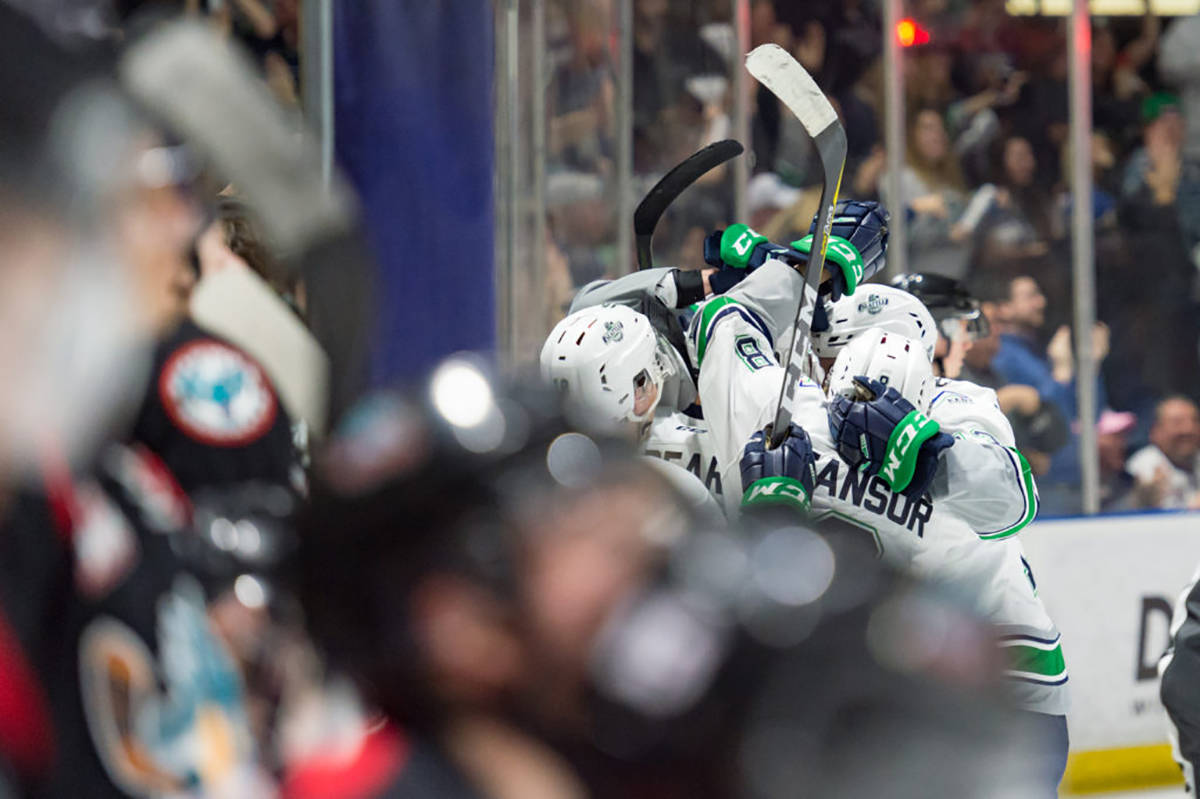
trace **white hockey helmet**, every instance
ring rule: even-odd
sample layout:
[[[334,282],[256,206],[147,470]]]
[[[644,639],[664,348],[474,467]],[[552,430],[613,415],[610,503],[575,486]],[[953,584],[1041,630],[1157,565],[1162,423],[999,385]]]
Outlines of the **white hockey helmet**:
[[[895,389],[918,410],[927,414],[934,384],[931,362],[919,341],[879,328],[873,328],[856,336],[850,344],[842,347],[830,372],[828,395],[832,397],[838,394],[855,396],[854,377],[862,376],[879,381]]]
[[[644,422],[651,418],[662,394],[666,370],[660,354],[658,336],[646,316],[624,305],[606,304],[582,309],[565,317],[552,330],[543,347],[540,358],[542,376],[562,392],[567,412],[594,424],[610,425],[625,422]],[[640,413],[634,412],[638,399],[647,395],[652,386],[654,390],[653,401]]]
[[[913,295],[902,289],[886,285],[868,284],[860,287],[853,295],[842,297],[839,301],[825,305],[830,329],[812,335],[813,348],[819,358],[836,358],[842,349],[864,331],[873,328],[881,328],[919,342],[926,352],[928,359],[932,360],[938,336],[937,326],[930,311]]]

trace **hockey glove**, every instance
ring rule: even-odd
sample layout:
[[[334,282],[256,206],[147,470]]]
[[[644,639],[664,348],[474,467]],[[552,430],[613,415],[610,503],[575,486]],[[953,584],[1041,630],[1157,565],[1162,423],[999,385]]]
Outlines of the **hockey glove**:
[[[834,280],[823,287],[823,293],[829,292],[834,302],[844,294],[852,294],[856,286],[874,276],[884,267],[888,236],[889,214],[880,203],[843,200],[835,206],[830,231],[831,235],[826,258],[841,267],[841,280],[835,271]],[[810,237],[793,243],[793,247],[808,252],[811,248],[811,237],[815,232],[815,217],[809,231]],[[861,268],[861,274],[854,269],[855,260]]]
[[[720,295],[725,293],[742,281],[750,273],[746,270],[723,265],[715,272],[709,275],[709,284],[714,295]]]
[[[820,285],[820,295],[828,294],[835,303],[842,295],[852,295],[863,278],[864,270],[862,258],[855,247],[848,241],[831,234],[826,252],[826,264],[832,276]],[[793,247],[807,255],[811,250],[813,235],[809,234],[805,238],[792,242]],[[831,264],[838,269],[829,268]]]
[[[938,468],[938,455],[954,443],[952,436],[941,432],[938,423],[918,411],[894,389],[874,380],[860,376],[853,379],[858,395],[854,398],[839,395],[832,398],[829,415],[831,433],[840,456],[850,465],[873,475],[878,474],[894,491],[910,497],[920,497],[928,491]]]
[[[727,267],[748,272],[752,271],[769,259],[779,259],[794,265],[806,263],[806,256],[793,249],[772,243],[765,237],[744,224],[739,223],[722,230],[715,231],[706,238],[704,248],[704,260],[710,265],[718,267]]]
[[[772,506],[785,506],[804,512],[808,512],[815,483],[815,457],[808,434],[801,428],[790,427],[788,434],[779,448],[767,449],[764,431],[756,432],[744,448],[740,462],[741,479],[744,490],[741,505],[743,510]]]

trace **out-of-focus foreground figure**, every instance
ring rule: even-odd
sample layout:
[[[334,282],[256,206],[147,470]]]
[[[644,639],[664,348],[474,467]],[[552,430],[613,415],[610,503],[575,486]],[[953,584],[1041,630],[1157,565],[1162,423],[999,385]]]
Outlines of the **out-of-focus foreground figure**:
[[[732,530],[699,523],[657,473],[610,441],[569,430],[543,395],[500,393],[466,360],[445,364],[420,395],[376,398],[351,415],[316,470],[311,508],[301,526],[301,592],[311,629],[333,667],[351,676],[368,703],[387,714],[408,755],[393,761],[392,778],[404,796],[964,796],[1039,795],[1014,765],[1041,745],[1035,735],[1021,739],[993,695],[997,667],[986,629],[953,605],[887,570],[856,541],[812,533],[791,507]]]

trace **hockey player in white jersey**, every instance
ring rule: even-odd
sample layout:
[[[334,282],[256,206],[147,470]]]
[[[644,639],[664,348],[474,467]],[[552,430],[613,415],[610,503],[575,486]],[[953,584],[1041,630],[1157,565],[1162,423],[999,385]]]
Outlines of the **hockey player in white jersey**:
[[[737,495],[727,499],[704,417],[695,402],[695,368],[688,357],[681,319],[687,320],[688,307],[730,289],[769,258],[780,257],[792,263],[803,263],[808,256],[798,248],[774,245],[742,224],[710,236],[705,246],[705,261],[713,266],[700,271],[660,268],[644,270],[613,280],[596,281],[582,288],[572,302],[570,314],[549,334],[540,356],[543,377],[556,382],[576,408],[588,408],[588,418],[637,423],[643,453],[686,468],[723,504],[737,506]],[[859,281],[870,278],[883,267],[887,240],[887,214],[878,203],[840,202],[834,217],[831,241],[839,243],[822,286],[822,293],[837,297],[852,291]],[[635,309],[658,336],[652,364],[647,344],[638,351],[648,375],[662,375],[662,387],[652,415],[631,414],[613,404],[617,398],[607,372],[600,371],[607,359],[623,359],[636,350],[635,338],[617,339],[603,336],[606,325],[631,324],[628,309]],[[776,290],[778,295],[767,299],[786,307],[795,302],[787,285],[763,283],[759,292]],[[581,335],[590,330],[601,330],[600,335]]]
[[[934,358],[935,372],[939,377],[958,379],[962,373],[965,353],[973,341],[987,337],[990,332],[990,325],[982,310],[981,303],[971,295],[960,281],[934,273],[910,273],[893,278],[890,285],[904,290],[921,302],[931,313],[937,325],[938,333]]]
[[[1016,545],[984,538],[1015,534],[1033,515],[1026,503],[1037,499],[1019,454],[992,440],[986,429],[1006,422],[980,409],[978,416],[988,421],[973,424],[958,402],[944,429],[877,380],[866,384],[876,401],[844,403],[843,416],[862,415],[857,428],[827,411],[825,395],[815,382],[800,386],[792,420],[807,431],[819,456],[812,505],[814,518],[867,529],[888,559],[942,583],[995,623],[1013,667],[1008,671],[1016,706],[1031,712],[1059,743],[1040,767],[1047,785],[1056,784],[1066,763],[1066,675],[1057,633],[1041,605]],[[742,445],[773,418],[783,371],[771,353],[771,334],[780,325],[768,306],[755,301],[756,283],[771,278],[799,283],[790,273],[767,264],[727,296],[702,307],[688,335],[700,364],[699,390],[730,493]],[[881,330],[867,330],[843,351],[829,378],[835,392],[860,385],[853,378],[865,371],[904,389],[919,403],[932,400],[925,346]],[[906,429],[918,433],[905,458],[908,474],[888,476],[885,470],[893,434]],[[954,475],[964,466],[969,471],[960,484],[979,486],[980,501],[991,491],[998,501],[976,503],[972,493],[953,495]],[[980,524],[983,516],[1000,511],[1004,518],[998,531]],[[921,357],[925,367],[907,361],[900,355]],[[906,315],[910,306],[899,301],[893,306]],[[878,287],[861,292],[863,301]],[[897,328],[903,323],[883,318]]]
[[[548,336],[540,356],[542,377],[561,391],[567,414],[583,426],[618,431],[623,427],[638,440],[642,452],[663,465],[661,471],[689,501],[702,518],[723,517],[721,483],[709,437],[702,422],[677,409],[692,407],[696,398],[695,385],[683,357],[652,325],[646,316],[624,305],[608,304],[578,310],[560,321]]]
[[[964,438],[969,436],[991,447],[998,446],[1008,454],[993,453],[1009,462],[1013,485],[1019,485],[1022,491],[1013,494],[1012,513],[988,523],[970,515],[966,517],[982,538],[997,539],[1016,534],[1033,519],[1037,511],[1037,493],[1028,464],[1016,449],[1011,426],[1001,410],[994,390],[967,381],[951,379],[938,375],[938,350],[940,325],[947,321],[960,321],[956,316],[938,321],[918,298],[898,286],[872,285],[863,286],[859,293],[827,305],[828,329],[813,334],[813,348],[823,367],[832,371],[834,360],[865,332],[874,328],[917,340],[934,371],[927,412],[948,433]],[[843,361],[841,380],[845,381],[862,371],[846,376],[846,365],[864,366],[864,362],[860,358]]]

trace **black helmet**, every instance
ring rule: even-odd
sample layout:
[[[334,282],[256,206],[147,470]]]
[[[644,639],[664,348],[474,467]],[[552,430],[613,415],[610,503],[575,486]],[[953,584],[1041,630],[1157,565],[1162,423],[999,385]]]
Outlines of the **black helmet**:
[[[896,276],[890,284],[915,296],[926,306],[936,321],[944,336],[952,338],[953,328],[943,323],[966,319],[968,333],[972,339],[984,338],[990,334],[990,326],[986,317],[981,310],[979,301],[973,297],[960,281],[935,273],[910,273]]]
[[[489,379],[487,367],[468,357],[454,357],[442,363],[422,391],[377,393],[364,399],[349,411],[314,462],[310,502],[299,518],[298,589],[309,630],[332,664],[358,682],[371,702],[413,727],[434,723],[441,712],[437,699],[429,694],[407,616],[410,596],[428,572],[455,574],[485,588],[501,603],[517,597],[518,510],[541,491],[568,490],[594,482],[624,462],[627,443],[572,431],[560,414],[557,394],[535,388],[511,389]]]

